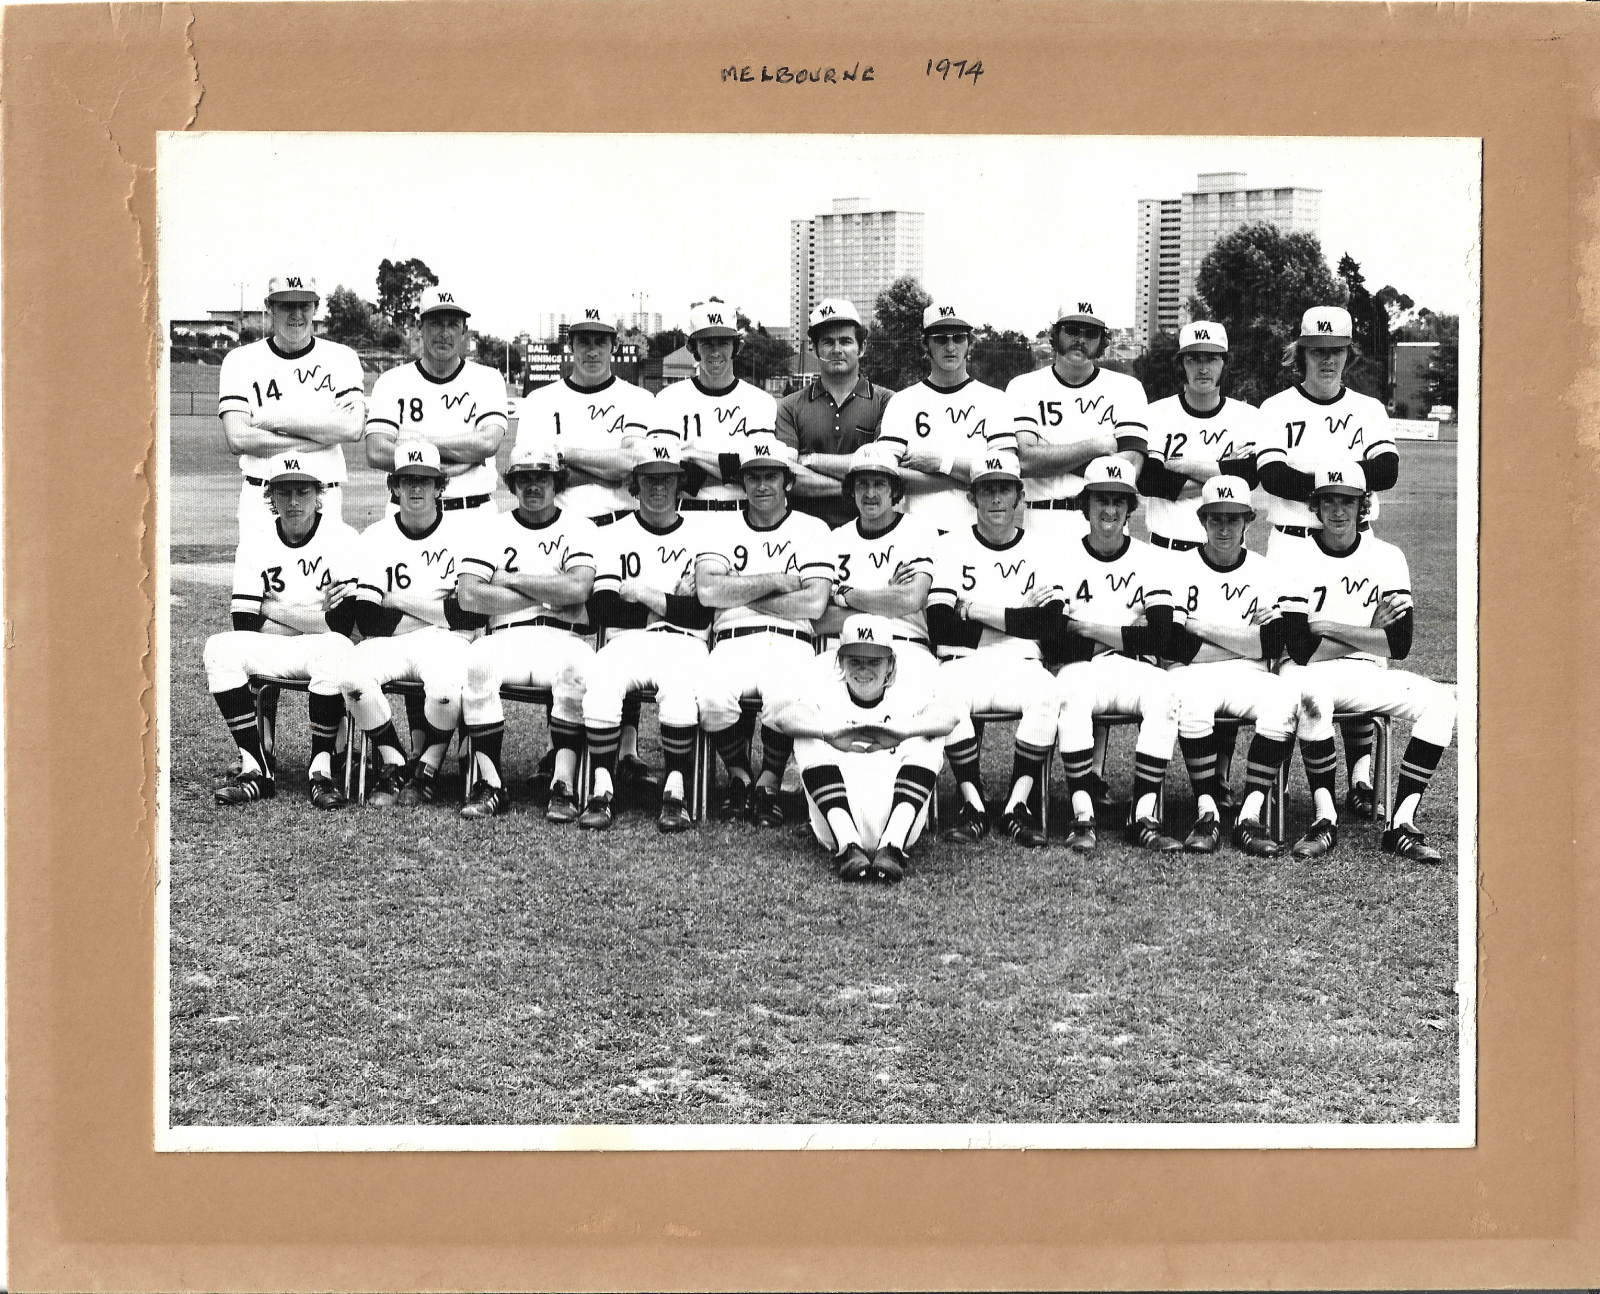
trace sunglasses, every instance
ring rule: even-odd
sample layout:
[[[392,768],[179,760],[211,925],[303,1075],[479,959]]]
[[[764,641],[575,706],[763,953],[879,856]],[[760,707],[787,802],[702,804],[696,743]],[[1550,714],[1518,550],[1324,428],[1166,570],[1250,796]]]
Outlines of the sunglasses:
[[[1098,326],[1087,324],[1064,323],[1058,326],[1060,332],[1067,336],[1085,339],[1094,339],[1100,336],[1102,331]]]
[[[927,335],[927,339],[931,344],[942,345],[955,344],[967,340],[971,334],[965,331],[959,332],[935,332]]]

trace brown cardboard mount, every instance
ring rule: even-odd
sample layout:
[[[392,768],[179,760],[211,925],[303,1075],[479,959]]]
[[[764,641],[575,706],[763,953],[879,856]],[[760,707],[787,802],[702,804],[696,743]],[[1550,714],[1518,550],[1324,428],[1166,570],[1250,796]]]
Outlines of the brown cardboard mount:
[[[1595,224],[1600,6],[1058,3],[665,4],[313,4],[21,7],[4,14],[4,282],[10,1273],[13,1289],[1134,1288],[1588,1286],[1600,1284],[1597,1226],[1597,801],[1595,783],[1595,515]],[[1479,1142],[1474,1150],[322,1155],[157,1155],[152,1151],[153,785],[153,443],[156,410],[155,131],[182,130],[797,132],[841,128],[869,132],[1433,135],[1482,137],[1484,146]],[[726,65],[848,66],[858,60],[875,78],[838,86],[723,82]],[[972,54],[986,73],[959,95],[921,75],[925,59]]]

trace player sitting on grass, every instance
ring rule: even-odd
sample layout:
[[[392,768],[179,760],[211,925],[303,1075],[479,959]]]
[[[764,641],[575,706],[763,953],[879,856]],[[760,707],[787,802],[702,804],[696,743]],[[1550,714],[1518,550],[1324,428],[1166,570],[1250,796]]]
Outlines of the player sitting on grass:
[[[934,550],[934,577],[926,613],[930,636],[941,659],[940,688],[958,708],[959,721],[945,747],[963,800],[959,820],[945,838],[973,844],[990,828],[979,769],[981,746],[971,715],[987,711],[1021,713],[1015,734],[1011,790],[1005,808],[1005,831],[1024,848],[1044,846],[1042,773],[1056,734],[1059,705],[1054,680],[1042,664],[1039,638],[1060,615],[1062,600],[1056,551],[1036,531],[1022,529],[1022,479],[1016,455],[998,450],[974,460],[970,495],[978,517],[974,525],[942,536]]]
[[[1438,682],[1383,665],[1409,656],[1414,626],[1408,563],[1399,548],[1359,529],[1370,494],[1359,463],[1353,461],[1316,468],[1310,501],[1322,526],[1282,561],[1282,608],[1292,627],[1285,642],[1290,658],[1279,670],[1302,694],[1298,731],[1303,759],[1315,801],[1317,820],[1291,852],[1299,858],[1318,858],[1336,846],[1334,713],[1378,713],[1411,721],[1414,725],[1402,759],[1394,812],[1380,842],[1383,850],[1418,863],[1439,863],[1443,858],[1415,826],[1414,813],[1453,734],[1457,705],[1453,690]]]
[[[692,826],[687,804],[699,715],[696,689],[706,658],[712,614],[695,596],[693,567],[698,551],[699,526],[678,514],[678,492],[683,479],[680,442],[674,436],[657,434],[647,438],[644,459],[632,469],[639,510],[598,531],[599,557],[589,608],[591,620],[609,634],[589,667],[582,709],[593,773],[590,797],[578,826],[585,829],[607,829],[613,824],[613,781],[626,696],[646,687],[655,687],[666,776],[657,825],[663,833],[682,832]]]
[[[1247,481],[1229,474],[1208,477],[1199,494],[1198,518],[1208,538],[1202,547],[1175,554],[1171,562],[1177,615],[1183,622],[1174,628],[1165,655],[1178,664],[1167,675],[1179,701],[1179,740],[1196,797],[1197,822],[1183,845],[1191,852],[1214,853],[1220,844],[1221,828],[1219,757],[1213,739],[1217,716],[1251,721],[1255,732],[1247,756],[1246,793],[1233,830],[1233,844],[1247,854],[1270,857],[1281,852],[1260,821],[1265,802],[1281,766],[1292,756],[1299,698],[1290,682],[1270,672],[1282,651],[1284,623],[1278,607],[1277,564],[1245,548],[1245,534],[1255,516]]]
[[[771,724],[793,740],[816,839],[832,852],[835,869],[842,880],[900,881],[905,871],[908,849],[921,832],[942,757],[943,740],[956,726],[957,712],[935,698],[929,673],[900,674],[897,656],[908,644],[896,643],[894,626],[884,617],[859,613],[845,619],[836,651],[812,663],[810,684],[774,718]]]
[[[396,443],[388,487],[398,499],[398,513],[375,521],[358,538],[355,622],[364,640],[349,654],[339,682],[347,708],[374,748],[381,767],[367,802],[372,807],[412,806],[434,800],[439,766],[459,722],[468,639],[483,621],[462,611],[454,597],[461,538],[452,519],[462,513],[441,511],[439,503],[445,480],[437,448],[427,440],[403,439]],[[398,680],[423,684],[425,732],[422,747],[408,764],[383,687]]]
[[[266,506],[277,519],[271,530],[251,529],[244,533],[236,554],[232,603],[233,631],[210,636],[203,647],[208,686],[239,750],[241,770],[214,792],[218,805],[238,805],[275,796],[275,771],[262,737],[248,680],[256,675],[308,680],[311,736],[310,799],[317,809],[338,809],[347,801],[332,777],[331,761],[344,706],[339,689],[339,670],[352,649],[348,637],[354,623],[353,585],[355,532],[338,517],[321,512],[323,485],[293,451],[270,459],[265,470]]]

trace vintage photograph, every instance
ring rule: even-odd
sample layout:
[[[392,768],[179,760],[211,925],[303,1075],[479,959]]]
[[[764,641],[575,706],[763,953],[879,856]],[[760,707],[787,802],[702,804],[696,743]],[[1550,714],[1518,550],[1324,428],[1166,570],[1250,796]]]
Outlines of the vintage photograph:
[[[196,132],[161,136],[157,172],[163,405],[158,450],[158,1150],[1467,1146],[1474,1144],[1480,147],[1477,139],[786,135],[377,135]]]

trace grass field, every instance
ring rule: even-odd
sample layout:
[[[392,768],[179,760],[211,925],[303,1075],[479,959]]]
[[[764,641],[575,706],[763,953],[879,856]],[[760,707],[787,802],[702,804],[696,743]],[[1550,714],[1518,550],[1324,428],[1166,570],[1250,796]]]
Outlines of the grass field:
[[[174,428],[171,650],[171,1122],[176,1125],[942,1122],[1417,1122],[1457,1118],[1455,751],[1447,753],[1421,817],[1448,857],[1444,868],[1407,867],[1378,852],[1376,827],[1347,827],[1336,855],[1324,864],[1141,854],[1109,835],[1088,861],[1059,848],[921,846],[907,881],[894,889],[840,885],[802,825],[771,832],[711,825],[671,841],[635,812],[604,836],[549,826],[523,806],[490,825],[461,822],[452,804],[413,811],[317,813],[304,802],[304,698],[283,698],[280,799],[238,811],[212,806],[208,779],[229,764],[232,749],[205,689],[200,645],[228,621],[216,568],[230,558],[237,468],[217,451],[214,419]],[[1386,502],[1379,530],[1407,550],[1418,595],[1418,646],[1409,667],[1453,681],[1455,444],[1404,443],[1399,496]],[[513,774],[527,774],[543,745],[542,722],[514,712],[506,752]],[[1183,830],[1193,811],[1181,766],[1169,776],[1168,820]],[[1009,727],[988,739],[985,775],[997,787],[1009,766]],[[383,498],[376,474],[357,472],[346,518]],[[1296,759],[1290,831],[1305,827],[1310,806]],[[1130,735],[1114,737],[1113,779],[1125,787]],[[650,725],[644,751],[660,760]]]

